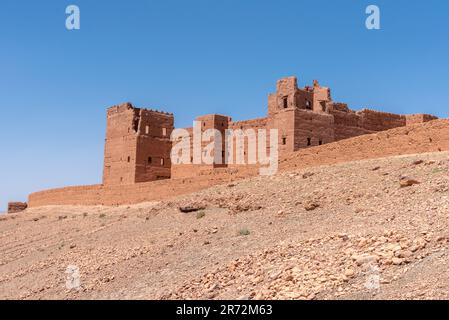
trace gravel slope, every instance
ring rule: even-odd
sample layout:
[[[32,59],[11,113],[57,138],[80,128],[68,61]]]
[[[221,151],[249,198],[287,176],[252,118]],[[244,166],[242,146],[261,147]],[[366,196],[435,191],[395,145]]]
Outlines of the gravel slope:
[[[449,152],[432,153],[351,162],[284,172],[272,177],[257,177],[211,188],[200,192],[166,201],[119,207],[49,207],[29,209],[23,213],[0,217],[0,299],[168,299],[188,298],[211,299],[406,299],[449,298],[448,258],[449,222]],[[66,289],[67,266],[75,266],[80,270],[80,290]],[[179,208],[186,206],[200,208],[197,212],[181,213]]]

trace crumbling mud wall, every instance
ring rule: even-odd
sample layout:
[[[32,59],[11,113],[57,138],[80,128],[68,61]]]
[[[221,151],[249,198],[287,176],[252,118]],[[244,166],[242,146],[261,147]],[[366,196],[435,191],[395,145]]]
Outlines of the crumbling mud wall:
[[[11,202],[7,204],[9,205],[8,206],[7,213],[16,213],[21,212],[27,209],[28,205],[27,203],[21,202]]]
[[[449,151],[449,119],[441,119],[433,121],[421,123],[366,135],[350,138],[318,147],[307,148],[285,156],[280,162],[280,170],[288,170],[318,165],[328,165],[345,162],[360,160],[412,154],[432,152]]]
[[[111,185],[107,186],[101,185],[79,186],[48,190],[34,193],[29,195],[29,207],[36,207],[54,205],[103,205],[110,206],[136,203],[166,199],[204,189],[211,186],[236,180],[251,176],[256,175],[258,171],[243,167],[241,171],[227,168],[219,168],[212,170],[206,170],[199,172],[197,176],[183,179],[171,179],[124,185]]]
[[[422,123],[438,119],[437,117],[432,115],[426,114],[416,114],[414,115],[407,115],[406,118],[406,125],[409,126],[416,124]]]

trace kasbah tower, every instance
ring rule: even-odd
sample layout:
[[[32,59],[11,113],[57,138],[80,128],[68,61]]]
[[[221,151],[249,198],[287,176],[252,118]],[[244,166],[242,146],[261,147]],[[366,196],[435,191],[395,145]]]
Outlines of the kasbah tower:
[[[268,112],[265,118],[234,122],[228,116],[213,114],[196,118],[201,124],[201,130],[216,129],[222,133],[227,129],[240,130],[278,129],[279,157],[303,148],[320,145],[357,136],[433,120],[438,118],[428,114],[402,115],[381,112],[365,109],[357,112],[350,109],[346,104],[333,102],[330,88],[323,87],[315,80],[312,86],[298,88],[297,77],[287,77],[277,81],[276,92],[268,96]],[[174,128],[174,114],[153,110],[136,108],[129,103],[111,107],[107,111],[107,123],[104,161],[103,186],[127,185],[158,180],[183,178],[196,176],[205,171],[217,170],[229,165],[216,163],[209,165],[171,164],[170,157],[172,143],[170,136]],[[244,156],[248,154],[248,143],[244,147]],[[191,134],[194,128],[186,128]],[[224,158],[224,142],[221,147]]]

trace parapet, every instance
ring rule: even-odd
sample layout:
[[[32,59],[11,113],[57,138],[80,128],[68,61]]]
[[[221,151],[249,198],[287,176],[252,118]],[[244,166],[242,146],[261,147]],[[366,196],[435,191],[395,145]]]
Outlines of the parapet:
[[[150,112],[157,113],[162,115],[173,116],[173,113],[157,110],[156,109],[142,108],[135,107],[132,103],[128,102],[110,107],[107,110],[107,114],[110,115],[116,113],[124,112],[130,110],[134,110],[137,112],[143,111],[144,112]]]

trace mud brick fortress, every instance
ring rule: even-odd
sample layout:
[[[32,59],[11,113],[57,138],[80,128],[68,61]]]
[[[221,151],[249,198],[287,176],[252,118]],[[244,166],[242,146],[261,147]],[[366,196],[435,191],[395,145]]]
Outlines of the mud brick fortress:
[[[254,166],[216,163],[209,165],[181,164],[171,164],[170,157],[172,142],[170,137],[174,127],[174,115],[170,113],[146,109],[135,108],[131,103],[111,107],[107,111],[107,124],[104,157],[103,181],[100,185],[71,187],[38,192],[30,195],[28,206],[54,205],[52,204],[114,205],[162,199],[168,196],[192,192],[230,179],[255,175]],[[359,111],[353,111],[345,104],[332,101],[330,88],[323,87],[315,80],[312,86],[298,88],[297,77],[288,77],[277,81],[276,92],[269,95],[267,117],[235,122],[228,116],[216,114],[201,116],[195,120],[201,122],[201,130],[216,129],[223,133],[227,129],[240,130],[255,129],[278,129],[279,158],[281,159],[290,153],[300,150],[358,136],[429,121],[437,118],[428,114],[402,115],[387,113],[366,109]],[[244,147],[244,156],[248,154],[247,143]],[[194,128],[186,128],[191,134]],[[224,156],[224,143],[221,147]]]
[[[436,119],[432,116],[423,114],[406,116],[367,110],[356,112],[349,109],[346,104],[332,102],[330,88],[322,87],[315,80],[312,87],[298,88],[296,76],[278,80],[276,93],[270,94],[268,98],[268,117],[235,122],[228,116],[213,114],[196,118],[201,124],[201,130],[215,129],[221,132],[223,137],[226,129],[239,130],[278,129],[279,156],[304,148],[325,144],[343,139]],[[218,168],[228,167],[224,162],[208,165],[170,164],[170,154],[172,143],[169,138],[174,128],[174,114],[157,111],[134,108],[130,103],[108,108],[103,185],[131,184],[166,179],[186,178]],[[247,157],[249,144],[245,144],[243,154]],[[225,148],[223,144],[220,151],[224,156]],[[191,134],[194,128],[186,128]]]

